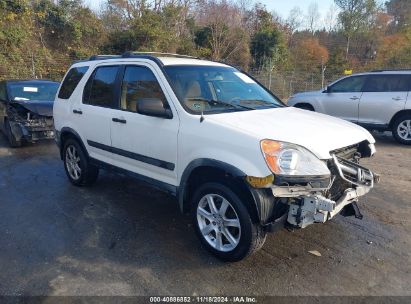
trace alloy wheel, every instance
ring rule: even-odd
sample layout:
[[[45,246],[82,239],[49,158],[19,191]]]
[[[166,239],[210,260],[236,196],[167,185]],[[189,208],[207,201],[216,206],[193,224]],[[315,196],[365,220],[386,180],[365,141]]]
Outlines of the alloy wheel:
[[[66,167],[68,172],[70,176],[73,180],[79,180],[81,176],[80,159],[76,148],[74,145],[70,145],[66,148],[65,161]]]
[[[210,246],[219,251],[226,252],[231,251],[239,244],[241,236],[241,229],[239,217],[231,204],[223,196],[216,194],[207,194],[201,198],[197,208],[197,223],[203,238],[207,241]]]
[[[411,140],[411,120],[404,120],[398,125],[397,129],[397,133],[400,138],[407,141]]]

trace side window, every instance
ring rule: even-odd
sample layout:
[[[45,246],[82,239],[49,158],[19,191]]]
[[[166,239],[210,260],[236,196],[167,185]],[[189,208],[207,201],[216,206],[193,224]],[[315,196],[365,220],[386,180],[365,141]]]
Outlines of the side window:
[[[336,83],[330,87],[330,92],[335,93],[342,93],[357,92],[361,92],[366,79],[366,77],[364,76],[353,76],[344,79]]]
[[[119,66],[103,66],[97,68],[87,82],[83,94],[83,103],[98,106],[110,108],[118,108],[116,97],[116,87],[115,85],[117,74],[119,70]]]
[[[364,92],[406,92],[410,90],[411,83],[411,78],[407,75],[373,75],[368,77],[364,90]]]
[[[121,88],[121,109],[124,110],[135,112],[137,111],[137,105],[139,101],[143,99],[161,99],[164,105],[166,105],[166,99],[160,86],[155,76],[151,70],[147,67],[131,66],[127,66],[125,70]]]
[[[61,88],[59,92],[58,97],[62,99],[69,99],[73,92],[84,75],[87,71],[88,69],[87,65],[82,67],[77,67],[70,69],[62,84]]]

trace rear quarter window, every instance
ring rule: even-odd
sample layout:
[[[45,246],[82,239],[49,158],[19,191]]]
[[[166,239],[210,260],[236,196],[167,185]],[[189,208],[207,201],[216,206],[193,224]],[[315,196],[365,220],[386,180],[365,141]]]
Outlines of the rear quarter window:
[[[71,69],[70,70],[64,80],[62,84],[61,88],[59,92],[58,97],[62,99],[69,99],[72,94],[80,81],[86,72],[87,72],[88,68],[87,66],[82,66],[84,67],[75,67]]]
[[[367,77],[367,81],[364,88],[364,92],[405,92],[410,91],[411,84],[411,80],[410,75],[392,74],[386,75],[371,75]]]

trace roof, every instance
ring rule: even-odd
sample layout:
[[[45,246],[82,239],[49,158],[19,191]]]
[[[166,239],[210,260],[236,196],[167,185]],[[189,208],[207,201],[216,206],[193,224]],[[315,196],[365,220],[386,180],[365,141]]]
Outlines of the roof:
[[[206,60],[189,58],[185,58],[165,57],[158,57],[158,58],[165,66],[172,65],[192,65],[213,66],[228,66],[224,64],[217,62]]]
[[[98,62],[102,61],[109,62],[115,62],[117,61],[126,62],[130,61],[131,62],[144,59],[153,61],[160,65],[166,66],[173,65],[191,65],[214,66],[229,66],[223,63],[207,60],[203,60],[199,58],[191,56],[176,54],[167,53],[149,52],[127,52],[121,55],[93,55],[88,59],[76,62],[77,64],[82,65],[91,61],[93,62],[97,61]]]

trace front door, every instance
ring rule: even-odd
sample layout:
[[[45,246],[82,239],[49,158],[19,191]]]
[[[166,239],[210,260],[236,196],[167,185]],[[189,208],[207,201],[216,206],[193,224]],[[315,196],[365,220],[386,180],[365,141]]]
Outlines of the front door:
[[[366,78],[365,76],[350,76],[352,77],[345,78],[330,86],[327,92],[323,93],[321,105],[322,103],[323,111],[326,114],[334,116],[353,122],[358,122],[358,109],[360,100],[362,96],[362,88]]]
[[[169,107],[167,90],[158,81],[159,76],[153,67],[146,63],[142,63],[139,65],[128,65],[123,68],[123,74],[120,92],[120,110],[114,111],[114,118],[111,122],[111,133],[113,152],[113,161],[116,166],[153,179],[173,185],[177,185],[176,165],[177,159],[177,139],[179,127],[179,121],[175,111],[172,119],[155,117],[144,115],[137,113],[137,105],[140,99],[144,99],[148,100],[161,99],[166,107]]]

